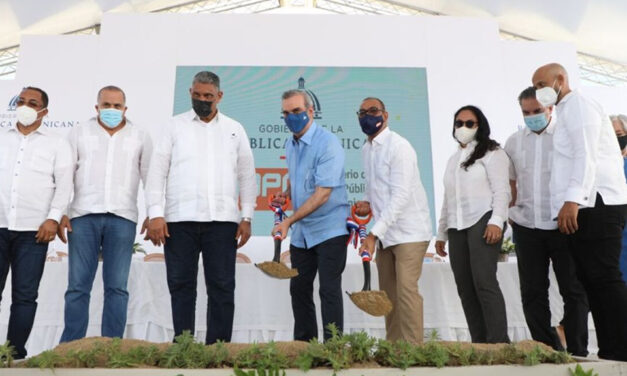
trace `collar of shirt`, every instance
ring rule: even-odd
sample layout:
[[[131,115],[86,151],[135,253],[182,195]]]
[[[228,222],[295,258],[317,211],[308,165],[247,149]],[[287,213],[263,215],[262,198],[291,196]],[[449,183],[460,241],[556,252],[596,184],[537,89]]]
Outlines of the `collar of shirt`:
[[[539,136],[546,134],[552,135],[553,134],[555,130],[556,118],[555,114],[552,114],[548,124],[542,133],[538,134],[534,132],[532,132],[530,128],[525,126],[525,130],[524,132],[525,136],[527,136],[533,133]]]
[[[36,130],[30,133],[31,134],[35,133],[39,133],[43,135],[45,135],[48,133],[48,129],[46,128],[44,124],[41,124]],[[14,123],[6,129],[8,131],[6,132],[14,131],[19,133],[23,135],[19,130],[17,126],[17,122]]]
[[[389,140],[391,133],[389,129],[390,128],[386,126],[370,143],[373,144],[377,144],[381,145],[385,144],[387,140]]]
[[[219,121],[220,113],[219,109],[213,119],[210,120],[212,121],[206,122],[202,121],[198,115],[197,115],[193,109],[189,112],[190,117],[190,121],[192,121],[200,123],[200,125],[204,126],[208,126],[212,124],[220,122]]]
[[[95,117],[90,118],[88,122],[90,124],[94,125],[94,126],[99,128],[103,131],[106,131],[100,123],[97,116],[93,116]],[[132,121],[126,117],[124,117],[125,123],[124,127],[121,128],[116,134],[124,131],[128,128],[133,127],[134,125]]]
[[[298,139],[294,138],[293,139],[292,141],[294,145],[296,145],[302,141],[304,143],[308,145],[311,145],[312,140],[314,136],[317,126],[316,122],[314,120],[311,125],[309,129],[305,132],[305,134]]]
[[[557,107],[561,107],[563,105],[571,98],[572,98],[577,91],[578,90],[571,90],[571,92],[570,92],[563,97],[556,105]]]

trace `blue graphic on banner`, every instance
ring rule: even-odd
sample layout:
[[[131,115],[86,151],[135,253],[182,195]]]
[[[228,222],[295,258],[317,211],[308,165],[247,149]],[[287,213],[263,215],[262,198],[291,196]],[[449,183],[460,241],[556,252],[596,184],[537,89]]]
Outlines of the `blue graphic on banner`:
[[[269,235],[273,222],[273,213],[268,206],[268,196],[285,189],[287,180],[287,168],[285,158],[285,144],[292,136],[281,116],[281,96],[284,91],[297,88],[306,90],[313,99],[316,122],[337,136],[346,152],[346,185],[350,203],[363,199],[365,184],[361,154],[361,147],[366,139],[359,126],[356,112],[365,97],[378,97],[384,102],[389,115],[388,123],[390,128],[406,138],[416,150],[422,179],[429,201],[431,216],[434,224],[434,200],[431,145],[429,119],[426,68],[306,67],[185,66],[178,66],[176,74],[173,116],[191,110],[190,88],[195,74],[202,70],[212,71],[220,77],[220,85],[224,95],[219,105],[220,111],[240,122],[246,130],[254,156],[257,175],[258,193],[257,206],[253,223],[253,235]]]

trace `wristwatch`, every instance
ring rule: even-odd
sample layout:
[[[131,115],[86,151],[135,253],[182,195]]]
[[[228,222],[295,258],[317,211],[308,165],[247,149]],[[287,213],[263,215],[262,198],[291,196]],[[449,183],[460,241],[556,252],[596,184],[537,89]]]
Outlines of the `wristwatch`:
[[[249,224],[252,220],[251,217],[242,217],[242,221],[249,222]]]

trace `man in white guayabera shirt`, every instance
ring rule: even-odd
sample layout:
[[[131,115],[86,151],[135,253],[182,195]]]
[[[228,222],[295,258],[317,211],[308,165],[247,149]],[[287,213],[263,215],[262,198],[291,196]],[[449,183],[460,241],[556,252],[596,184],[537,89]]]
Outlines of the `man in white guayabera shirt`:
[[[533,75],[532,80],[538,101],[545,107],[555,105],[557,116],[557,122],[553,139],[554,148],[550,186],[551,196],[552,218],[557,218],[558,229],[569,236],[570,249],[576,264],[578,276],[586,291],[595,326],[599,348],[598,357],[606,359],[627,361],[627,286],[624,282],[619,268],[619,258],[627,205],[627,187],[625,181],[621,151],[610,120],[599,105],[577,91],[570,89],[567,72],[561,65],[554,63],[540,67]]]
[[[7,336],[8,343],[15,348],[15,358],[21,359],[26,356],[25,344],[32,328],[37,306],[38,289],[44,267],[49,242],[55,239],[59,221],[67,208],[72,188],[72,161],[70,147],[66,140],[42,126],[42,120],[48,113],[48,96],[43,90],[33,87],[25,87],[19,95],[17,103],[17,123],[0,132],[0,298],[4,288],[8,272],[12,271],[12,301]]]
[[[234,309],[235,269],[236,249],[247,242],[251,233],[251,222],[256,200],[256,186],[253,156],[247,135],[242,125],[219,111],[217,107],[223,96],[218,75],[203,70],[195,75],[190,90],[192,109],[174,117],[164,129],[161,140],[156,144],[149,171],[146,195],[150,219],[148,236],[155,245],[164,244],[167,278],[170,293],[175,337],[187,329],[194,335],[197,278],[199,253],[202,253],[205,280],[208,295],[206,344],[214,343],[219,340],[227,342],[231,339]]]
[[[107,86],[98,91],[96,108],[97,116],[72,130],[70,137],[74,161],[74,194],[68,216],[64,216],[59,229],[59,238],[65,242],[65,229],[69,243],[69,265],[68,286],[65,296],[65,325],[60,342],[66,342],[85,337],[89,320],[90,294],[99,262],[99,254],[102,254],[104,301],[102,316],[101,335],[105,337],[122,337],[125,329],[129,296],[127,285],[138,219],[137,196],[140,179],[145,185],[152,148],[149,134],[125,117],[127,108],[125,94],[119,87]],[[142,233],[148,223],[145,219]]]
[[[510,158],[510,183],[512,191],[512,201],[509,213],[516,250],[523,309],[526,321],[533,339],[544,343],[559,351],[564,351],[556,330],[551,325],[551,313],[549,303],[549,265],[552,264],[564,303],[564,326],[568,352],[574,355],[587,356],[588,328],[588,305],[585,291],[576,276],[575,265],[569,250],[568,237],[557,230],[557,223],[551,218],[550,191],[549,186],[553,149],[553,139],[557,117],[552,113],[553,107],[543,107],[536,98],[536,88],[530,87],[521,92],[518,99],[526,126],[509,137],[504,148]]]
[[[363,100],[357,114],[361,130],[368,138],[362,149],[366,186],[365,201],[356,202],[358,215],[367,215],[371,210],[376,221],[361,248],[374,255],[375,242],[381,242],[382,246],[376,254],[376,259],[380,288],[385,291],[391,300],[394,309],[385,317],[386,327],[386,338],[393,341],[402,340],[415,344],[423,342],[423,299],[418,290],[418,281],[420,277],[425,254],[432,236],[432,229],[427,197],[421,181],[416,152],[408,141],[398,134],[388,128],[388,113],[383,102],[377,98],[370,97]]]

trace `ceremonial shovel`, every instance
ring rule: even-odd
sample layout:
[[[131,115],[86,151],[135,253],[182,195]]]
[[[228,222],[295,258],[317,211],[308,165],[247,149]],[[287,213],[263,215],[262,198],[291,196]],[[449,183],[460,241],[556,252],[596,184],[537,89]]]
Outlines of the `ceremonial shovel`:
[[[297,269],[291,269],[280,260],[281,246],[281,233],[278,232],[274,234],[274,257],[272,261],[263,262],[259,264],[255,264],[258,268],[270,277],[281,279],[287,279],[295,277],[298,275]],[[274,224],[275,226],[282,222],[286,215],[285,211],[289,205],[289,199],[281,206],[273,203],[271,197],[269,197],[269,204],[270,208],[274,213]]]
[[[372,291],[370,286],[371,278],[370,267],[371,255],[365,250],[361,255],[364,273],[364,283],[362,291],[352,293],[346,292],[355,305],[362,310],[367,313],[374,316],[384,316],[390,313],[393,307],[385,291]],[[356,214],[356,208],[353,204],[351,211],[352,218],[347,218],[347,226],[351,234],[349,240],[349,244],[352,242],[357,249],[357,237],[362,245],[367,235],[366,230],[366,225],[372,217],[372,212],[365,219],[359,218]]]

